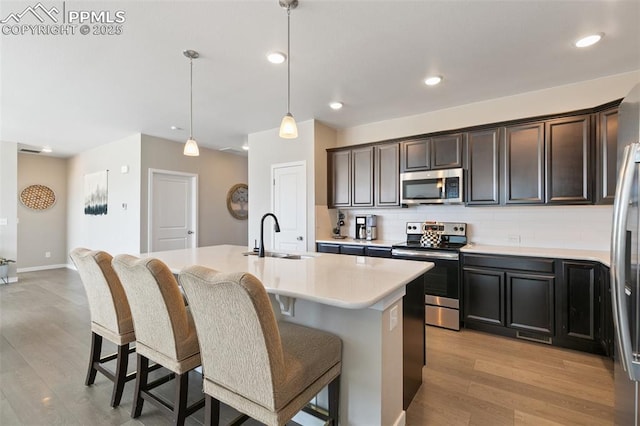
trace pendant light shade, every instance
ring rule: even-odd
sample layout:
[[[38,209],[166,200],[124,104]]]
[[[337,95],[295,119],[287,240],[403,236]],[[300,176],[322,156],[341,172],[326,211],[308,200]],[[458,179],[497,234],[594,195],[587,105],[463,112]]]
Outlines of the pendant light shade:
[[[184,147],[183,154],[186,156],[199,156],[199,149],[196,141],[193,136],[193,59],[197,59],[199,56],[199,52],[192,50],[186,50],[182,52],[190,61],[190,134],[189,138],[186,142]]]
[[[287,113],[283,118],[280,126],[279,137],[287,139],[293,139],[298,137],[297,125],[291,113]]]
[[[290,111],[290,64],[291,60],[290,47],[290,12],[292,8],[296,8],[298,4],[298,0],[279,0],[279,5],[284,8],[286,8],[287,14],[287,113],[283,118],[280,127],[279,134],[280,138],[293,139],[298,137],[297,125],[294,118]]]

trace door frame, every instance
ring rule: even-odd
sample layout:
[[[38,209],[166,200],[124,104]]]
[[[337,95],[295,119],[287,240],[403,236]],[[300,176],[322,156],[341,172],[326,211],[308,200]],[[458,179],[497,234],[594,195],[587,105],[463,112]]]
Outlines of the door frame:
[[[275,169],[286,167],[302,166],[304,173],[305,204],[304,206],[306,219],[305,224],[304,236],[305,246],[308,250],[308,222],[309,218],[308,203],[307,176],[307,163],[305,159],[300,161],[288,162],[283,163],[271,164],[270,175],[271,181],[270,202],[271,206],[270,207],[272,212],[275,212]],[[275,247],[275,233],[271,233],[271,247]]]
[[[197,247],[198,235],[198,174],[161,169],[149,168],[148,173],[147,216],[147,253],[151,252],[153,236],[153,201],[154,177],[160,174],[186,177],[190,178],[190,185],[193,196],[191,209],[192,212],[191,219],[193,226],[194,247]]]

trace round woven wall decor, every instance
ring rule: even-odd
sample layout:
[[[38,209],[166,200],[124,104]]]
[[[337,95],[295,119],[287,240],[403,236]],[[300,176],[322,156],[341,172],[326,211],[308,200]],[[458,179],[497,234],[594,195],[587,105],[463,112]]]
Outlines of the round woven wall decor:
[[[23,205],[31,209],[40,211],[45,210],[51,207],[55,204],[56,199],[54,191],[46,186],[37,184],[28,186],[20,192],[20,199]]]

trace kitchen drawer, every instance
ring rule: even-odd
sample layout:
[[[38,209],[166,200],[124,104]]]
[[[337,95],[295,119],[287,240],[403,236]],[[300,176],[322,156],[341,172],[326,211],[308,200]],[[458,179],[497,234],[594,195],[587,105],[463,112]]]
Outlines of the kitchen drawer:
[[[364,256],[366,247],[365,246],[347,245],[342,245],[340,248],[340,253],[342,254],[351,255],[355,255]]]
[[[515,256],[464,254],[463,258],[464,266],[471,266],[500,269],[505,270],[518,270],[549,273],[554,273],[555,267],[555,263],[554,259],[531,257]]]
[[[316,250],[317,252],[326,253],[332,253],[339,254],[340,252],[340,245],[338,244],[322,243],[316,243]]]
[[[369,246],[371,247],[367,247],[366,252],[367,256],[374,257],[390,258],[392,257],[391,252],[391,247],[383,247]]]

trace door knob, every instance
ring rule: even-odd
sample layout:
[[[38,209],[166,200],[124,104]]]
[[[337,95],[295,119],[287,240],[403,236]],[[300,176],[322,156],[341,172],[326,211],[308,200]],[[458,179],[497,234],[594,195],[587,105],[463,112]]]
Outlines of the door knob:
[[[190,235],[195,233],[194,232],[194,231],[189,230],[187,233]]]
[[[298,236],[297,239],[299,241],[303,241],[303,237],[302,236]]]

